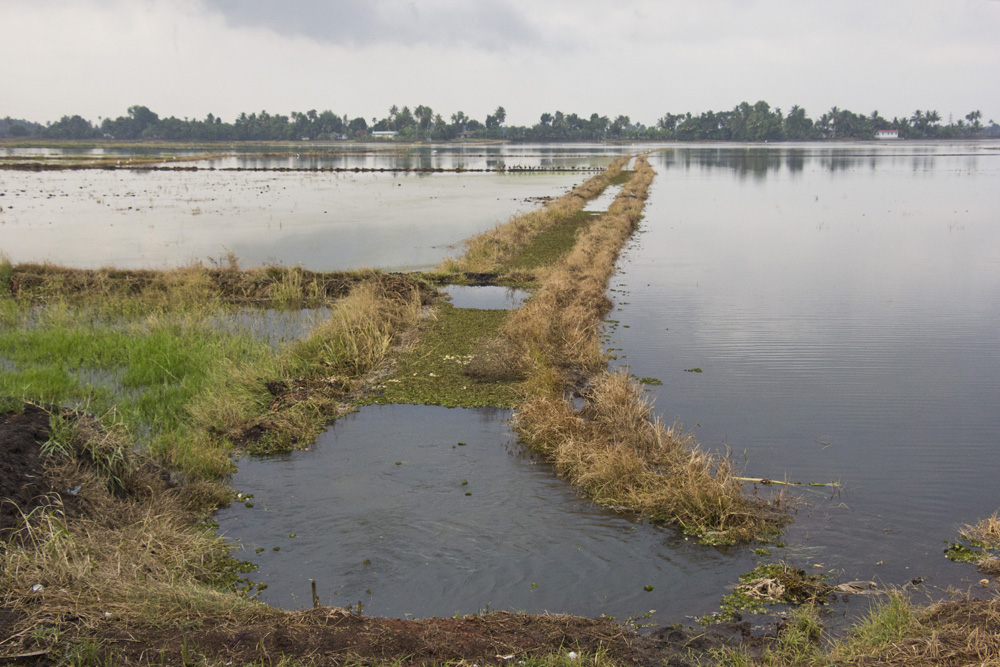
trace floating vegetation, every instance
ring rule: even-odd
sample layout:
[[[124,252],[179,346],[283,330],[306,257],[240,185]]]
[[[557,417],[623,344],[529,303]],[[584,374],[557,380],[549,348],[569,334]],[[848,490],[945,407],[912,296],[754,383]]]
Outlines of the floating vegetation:
[[[793,605],[810,604],[821,604],[827,601],[835,589],[826,583],[827,574],[808,574],[804,571],[779,562],[775,563],[759,564],[751,571],[740,576],[733,592],[725,596],[720,603],[721,611],[702,617],[699,621],[704,624],[737,620],[740,616],[740,612],[763,613],[767,607],[779,604]]]
[[[1000,575],[1000,510],[991,516],[973,525],[966,525],[960,532],[961,541],[950,543],[945,550],[945,556],[955,562],[963,562],[975,564],[982,573],[995,577]]]

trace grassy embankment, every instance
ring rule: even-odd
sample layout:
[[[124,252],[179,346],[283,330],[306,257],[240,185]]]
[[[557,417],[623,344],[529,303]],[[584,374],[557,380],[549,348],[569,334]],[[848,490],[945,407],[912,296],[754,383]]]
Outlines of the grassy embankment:
[[[170,271],[79,271],[49,266],[13,265],[0,261],[0,394],[4,412],[24,413],[26,404],[74,406],[74,412],[51,408],[41,463],[45,485],[46,499],[22,510],[23,526],[17,538],[0,542],[0,608],[6,635],[0,641],[45,645],[88,630],[110,617],[127,625],[167,624],[207,616],[239,623],[277,613],[230,591],[241,587],[240,564],[230,558],[228,545],[200,520],[208,510],[232,497],[222,476],[232,471],[233,452],[286,448],[308,443],[326,422],[345,408],[346,396],[389,354],[397,336],[418,318],[427,287],[417,280],[375,273],[317,274],[296,269],[210,270],[198,266]],[[331,315],[303,340],[276,348],[239,326],[238,312],[250,305],[294,308],[328,305]]]
[[[621,248],[639,224],[654,172],[644,157],[638,157],[634,172],[621,172],[621,160],[603,175],[534,213],[513,220],[472,240],[464,257],[441,266],[444,277],[487,276],[505,284],[531,284],[533,298],[505,318],[495,333],[476,345],[477,353],[463,360],[465,377],[518,384],[516,427],[521,438],[553,462],[558,470],[600,504],[675,524],[706,542],[725,543],[772,537],[780,530],[781,513],[772,505],[747,496],[729,457],[706,453],[693,443],[691,437],[661,423],[638,383],[625,372],[607,373],[607,355],[599,341],[603,318],[612,306],[605,293]],[[583,204],[614,181],[624,187],[605,214],[583,213]],[[573,408],[573,394],[582,390],[586,405],[581,409]]]
[[[469,407],[483,406],[516,407],[524,396],[523,375],[516,368],[504,373],[484,366],[483,349],[491,352],[496,349],[495,339],[511,315],[503,310],[457,309],[443,303],[420,327],[419,344],[399,356],[392,372],[380,381],[369,401],[377,403],[410,402]],[[607,169],[537,210],[517,216],[468,242],[466,251],[460,259],[447,259],[438,270],[424,274],[427,279],[440,284],[491,284],[528,288],[536,287],[547,266],[565,256],[572,248],[580,232],[598,220],[600,215],[582,210],[587,202],[601,194],[609,184],[620,183],[630,175],[620,170],[628,158],[619,158]]]

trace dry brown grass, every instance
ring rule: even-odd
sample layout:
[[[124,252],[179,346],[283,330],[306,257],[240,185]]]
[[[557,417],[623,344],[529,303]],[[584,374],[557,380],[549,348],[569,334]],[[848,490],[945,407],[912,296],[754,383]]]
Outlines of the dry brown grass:
[[[237,564],[228,557],[230,546],[184,508],[187,490],[168,488],[159,469],[131,450],[122,434],[102,431],[92,419],[82,415],[77,422],[57,436],[70,437],[47,451],[44,475],[55,489],[75,489],[75,493],[51,493],[42,504],[24,514],[21,529],[8,541],[0,542],[0,608],[17,622],[0,637],[1,652],[9,654],[12,647],[35,648],[55,642],[60,634],[81,632],[111,622],[126,627],[134,623],[174,623],[192,618],[192,614],[218,614],[231,619],[253,619],[270,611],[252,600],[222,591],[229,584],[238,584]]]
[[[605,292],[619,253],[625,242],[638,226],[649,186],[655,174],[644,157],[636,159],[636,171],[606,213],[584,231],[568,255],[555,265],[537,272],[540,283],[532,298],[524,307],[512,313],[503,333],[506,343],[528,363],[556,366],[565,375],[564,385],[579,381],[581,374],[596,373],[606,365],[606,358],[600,346],[599,335],[602,318],[612,306]]]
[[[568,401],[550,394],[529,398],[519,409],[514,421],[521,437],[552,461],[558,470],[600,504],[676,524],[686,532],[700,536],[704,541],[718,543],[745,541],[775,532],[779,517],[772,508],[746,496],[729,457],[709,454],[696,447],[691,436],[665,424],[652,414],[652,404],[643,393],[642,386],[622,370],[597,376],[585,394],[586,406],[577,413]]]
[[[450,273],[488,273],[497,271],[500,266],[509,261],[541,231],[558,224],[580,211],[587,202],[600,194],[614,178],[618,176],[629,158],[623,157],[617,159],[603,172],[589,179],[566,194],[545,204],[543,208],[525,214],[521,214],[485,233],[472,238],[466,243],[466,251],[461,258],[446,260],[441,267],[443,271]]]
[[[962,536],[976,544],[991,549],[1000,549],[1000,509],[989,517],[981,521],[974,525],[966,525],[961,532]]]

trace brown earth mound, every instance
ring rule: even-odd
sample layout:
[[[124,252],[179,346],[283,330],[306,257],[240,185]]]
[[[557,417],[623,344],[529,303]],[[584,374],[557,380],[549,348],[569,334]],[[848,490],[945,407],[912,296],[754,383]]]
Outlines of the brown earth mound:
[[[51,483],[46,477],[40,454],[41,444],[48,440],[50,413],[43,408],[35,405],[27,404],[21,413],[0,414],[0,540],[8,535],[20,521],[22,512],[26,514],[44,502],[45,495],[54,491]]]

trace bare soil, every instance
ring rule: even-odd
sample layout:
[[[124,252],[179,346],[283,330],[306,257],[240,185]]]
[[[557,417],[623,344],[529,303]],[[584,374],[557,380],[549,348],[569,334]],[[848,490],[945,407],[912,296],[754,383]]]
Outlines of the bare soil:
[[[0,539],[7,538],[21,520],[21,513],[28,513],[44,502],[47,495],[56,491],[45,474],[44,466],[40,454],[40,447],[49,437],[49,412],[41,407],[27,404],[23,413],[0,414],[0,505]]]

